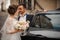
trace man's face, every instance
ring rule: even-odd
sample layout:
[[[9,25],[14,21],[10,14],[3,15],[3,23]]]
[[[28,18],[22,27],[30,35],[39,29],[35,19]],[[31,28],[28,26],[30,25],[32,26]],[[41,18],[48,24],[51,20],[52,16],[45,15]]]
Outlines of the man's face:
[[[25,7],[24,9],[23,5],[20,5],[18,8],[20,14],[23,14],[25,11]]]

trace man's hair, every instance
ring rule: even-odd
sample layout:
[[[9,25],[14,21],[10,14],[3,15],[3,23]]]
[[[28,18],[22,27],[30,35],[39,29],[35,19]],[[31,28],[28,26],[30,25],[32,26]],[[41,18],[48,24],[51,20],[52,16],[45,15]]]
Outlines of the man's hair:
[[[17,10],[17,7],[19,6],[15,5],[10,5],[8,9],[8,13],[11,15],[14,15]]]
[[[17,6],[21,6],[22,5],[25,9],[26,7],[26,5],[24,4],[20,4]]]

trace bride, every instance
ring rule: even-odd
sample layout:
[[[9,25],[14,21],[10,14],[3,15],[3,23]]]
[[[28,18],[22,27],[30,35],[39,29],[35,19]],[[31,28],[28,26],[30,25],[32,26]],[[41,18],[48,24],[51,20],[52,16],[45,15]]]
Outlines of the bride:
[[[23,30],[16,30],[14,27],[17,22],[17,19],[15,18],[18,14],[17,7],[16,5],[11,5],[10,7],[9,5],[8,12],[9,14],[1,30],[2,35],[1,40],[21,40],[21,39],[20,35]]]

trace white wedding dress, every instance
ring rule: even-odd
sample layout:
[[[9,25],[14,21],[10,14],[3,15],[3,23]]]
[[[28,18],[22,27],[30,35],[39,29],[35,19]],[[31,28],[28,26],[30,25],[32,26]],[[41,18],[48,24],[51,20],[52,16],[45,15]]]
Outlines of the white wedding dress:
[[[5,22],[1,30],[2,35],[1,40],[21,40],[20,34],[22,33],[20,32],[19,32],[12,34],[7,34],[6,32],[10,31],[10,30],[14,29],[14,27],[17,21],[16,19],[13,19],[8,16],[8,17]]]

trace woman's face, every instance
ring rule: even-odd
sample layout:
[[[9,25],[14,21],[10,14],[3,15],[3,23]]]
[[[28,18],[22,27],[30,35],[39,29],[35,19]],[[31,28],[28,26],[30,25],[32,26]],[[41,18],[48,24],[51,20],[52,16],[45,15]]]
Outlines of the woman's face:
[[[18,8],[20,14],[23,14],[25,11],[25,7],[24,9],[23,5],[20,5]]]

